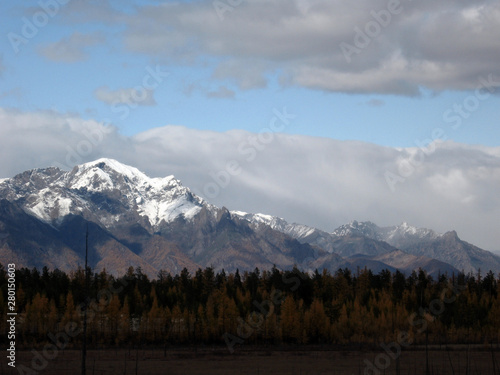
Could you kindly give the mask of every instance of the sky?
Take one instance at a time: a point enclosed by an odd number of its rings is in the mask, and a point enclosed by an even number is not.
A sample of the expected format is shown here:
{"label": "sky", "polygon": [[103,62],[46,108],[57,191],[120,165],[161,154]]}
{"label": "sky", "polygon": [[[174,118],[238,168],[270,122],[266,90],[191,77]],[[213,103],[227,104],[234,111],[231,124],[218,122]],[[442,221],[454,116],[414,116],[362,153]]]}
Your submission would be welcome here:
{"label": "sky", "polygon": [[445,232],[454,228],[462,239],[489,250],[500,251],[500,201],[497,195],[500,187],[500,2],[468,0],[359,0],[355,2],[332,0],[214,0],[210,1],[44,0],[0,3],[0,179],[30,169],[55,165],[65,169],[102,157],[110,157],[137,167],[152,176],[174,175],[187,186],[212,203],[236,210],[271,214],[329,231],[352,220],[372,221],[381,226],[404,222]]}

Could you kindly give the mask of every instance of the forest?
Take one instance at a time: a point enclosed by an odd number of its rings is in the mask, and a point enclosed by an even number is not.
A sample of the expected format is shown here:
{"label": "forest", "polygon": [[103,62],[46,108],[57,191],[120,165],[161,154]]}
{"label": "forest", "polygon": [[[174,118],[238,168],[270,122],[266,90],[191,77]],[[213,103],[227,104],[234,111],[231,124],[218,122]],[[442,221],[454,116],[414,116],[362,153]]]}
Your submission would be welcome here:
{"label": "forest", "polygon": [[[87,317],[87,342],[90,347],[124,347],[130,345],[168,346],[173,345],[225,345],[231,353],[243,345],[318,345],[376,347],[381,343],[398,342],[404,337],[406,345],[439,344],[471,344],[498,345],[500,334],[500,280],[492,273],[441,275],[434,279],[421,270],[405,275],[398,271],[392,273],[386,270],[376,274],[366,269],[355,272],[342,268],[332,274],[326,270],[307,273],[295,268],[284,271],[276,268],[232,273],[215,272],[213,268],[198,269],[193,275],[185,268],[177,276],[161,270],[153,281],[140,271],[131,267],[122,277],[115,277],[104,271],[97,273],[80,269],[68,274],[58,270],[17,269],[16,277],[17,344],[19,348],[39,347],[51,339],[58,340],[69,328],[73,334],[63,344],[69,348],[81,347],[83,318]],[[0,311],[3,317],[7,315],[7,271],[0,264]],[[0,332],[7,332],[7,324],[4,318],[0,323]],[[6,341],[6,335],[2,334],[2,341]]]}

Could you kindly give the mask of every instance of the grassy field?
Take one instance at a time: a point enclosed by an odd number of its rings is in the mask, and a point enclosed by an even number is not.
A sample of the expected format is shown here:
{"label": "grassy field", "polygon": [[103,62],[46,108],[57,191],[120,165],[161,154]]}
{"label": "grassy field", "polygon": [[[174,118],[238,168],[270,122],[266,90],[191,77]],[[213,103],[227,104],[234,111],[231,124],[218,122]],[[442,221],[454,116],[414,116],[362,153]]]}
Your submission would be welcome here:
{"label": "grassy field", "polygon": [[[186,375],[227,375],[261,375],[265,374],[286,375],[318,375],[397,374],[397,361],[381,352],[363,351],[314,350],[270,350],[252,349],[238,350],[231,354],[224,348],[204,349],[177,349],[173,350],[153,349],[144,350],[126,349],[89,350],[87,356],[87,375],[94,375],[153,375],[157,374]],[[468,352],[464,350],[429,350],[429,373],[436,375],[459,374],[496,375],[500,374],[500,353],[473,349]],[[0,361],[0,374],[47,374],[56,375],[81,374],[81,352],[74,350],[58,351],[57,356],[51,360],[42,359],[29,351],[18,351],[16,361],[16,370],[6,365],[5,355]],[[399,374],[426,375],[426,354],[424,350],[403,351],[399,357]],[[368,366],[368,362],[379,365],[379,368]],[[496,373],[492,366],[495,360]],[[33,369],[37,372],[29,372],[28,368]],[[384,371],[385,364],[389,366]]]}

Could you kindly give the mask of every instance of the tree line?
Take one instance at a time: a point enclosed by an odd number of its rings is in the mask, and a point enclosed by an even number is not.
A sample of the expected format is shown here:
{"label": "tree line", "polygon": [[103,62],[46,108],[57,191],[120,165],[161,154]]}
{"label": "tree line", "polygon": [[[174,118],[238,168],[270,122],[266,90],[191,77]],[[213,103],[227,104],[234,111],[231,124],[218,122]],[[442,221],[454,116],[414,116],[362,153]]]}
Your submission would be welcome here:
{"label": "tree line", "polygon": [[[87,298],[85,269],[67,273],[46,268],[42,270],[22,268],[16,271],[17,345],[31,347],[47,343],[49,335],[57,336],[70,323],[81,327],[83,320],[83,309],[87,309],[87,342],[92,346],[226,344],[231,347],[244,343],[260,345],[289,344],[375,345],[396,340],[400,332],[406,332],[413,343],[459,344],[463,343],[498,344],[500,336],[500,280],[493,272],[486,273],[430,276],[422,269],[408,275],[384,270],[376,274],[366,268],[353,273],[348,269],[340,269],[333,273],[326,270],[308,273],[295,268],[284,271],[276,268],[232,273],[216,272],[210,267],[191,273],[186,269],[175,275],[161,270],[153,281],[138,268],[129,268],[125,275],[117,278],[105,271],[89,273]],[[0,313],[5,317],[7,313],[7,272],[0,264]],[[82,334],[73,337],[70,346],[79,347],[82,341]],[[0,331],[6,333],[8,328],[4,318],[0,323]]]}

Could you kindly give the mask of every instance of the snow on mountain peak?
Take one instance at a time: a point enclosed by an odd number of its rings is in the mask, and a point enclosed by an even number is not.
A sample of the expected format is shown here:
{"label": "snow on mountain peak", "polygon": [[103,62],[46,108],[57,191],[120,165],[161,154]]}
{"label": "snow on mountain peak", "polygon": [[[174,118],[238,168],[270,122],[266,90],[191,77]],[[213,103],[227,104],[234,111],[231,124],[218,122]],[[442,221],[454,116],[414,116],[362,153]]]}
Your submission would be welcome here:
{"label": "snow on mountain peak", "polygon": [[120,186],[115,186],[121,177],[126,184],[151,189],[158,191],[164,189],[171,189],[181,185],[180,181],[172,175],[164,177],[151,178],[141,171],[134,167],[123,164],[113,159],[102,158],[95,161],[76,166],[71,173],[72,175],[71,187],[75,189],[83,188],[95,191],[118,188]]}
{"label": "snow on mountain peak", "polygon": [[114,159],[106,158],[101,158],[92,162],[88,162],[77,167],[80,169],[87,169],[95,166],[96,167],[103,169],[107,167],[117,172],[130,178],[136,178],[134,177],[145,178],[149,178],[145,174],[134,167],[123,164]]}
{"label": "snow on mountain peak", "polygon": [[406,222],[401,223],[400,225],[388,227],[379,227],[370,221],[364,222],[352,221],[351,223],[341,226],[333,231],[332,235],[340,237],[351,235],[362,235],[377,240],[384,241],[395,247],[401,246],[407,243],[419,240],[427,240],[434,239],[440,236],[440,234],[425,228],[418,228],[409,224]]}
{"label": "snow on mountain peak", "polygon": [[355,220],[348,223],[350,224],[343,225],[338,228],[334,230],[332,234],[335,236],[341,237],[351,235],[361,235],[369,237],[375,239],[379,239],[379,229],[376,225],[369,221],[363,222],[359,222]]}
{"label": "snow on mountain peak", "polygon": [[409,225],[406,221],[401,224],[393,227],[387,228],[387,239],[393,238],[397,236],[408,237],[408,236],[412,237],[423,238],[435,238],[441,235],[429,229],[424,228],[420,228],[413,226]]}
{"label": "snow on mountain peak", "polygon": [[230,211],[231,214],[240,218],[240,219],[244,219],[253,223],[270,225],[274,222],[275,222],[279,220],[284,220],[277,217],[272,217],[274,216],[258,213],[254,214],[241,211]]}
{"label": "snow on mountain peak", "polygon": [[248,221],[255,227],[262,225],[268,226],[277,231],[290,235],[294,238],[302,238],[306,237],[310,235],[316,231],[316,229],[312,227],[306,225],[294,223],[290,224],[285,219],[275,216],[260,213],[254,214],[241,211],[231,211],[230,214],[240,218]]}
{"label": "snow on mountain peak", "polygon": [[409,234],[417,234],[418,228],[415,227],[410,225],[406,222],[404,222],[398,227],[400,228],[396,227],[399,229]]}
{"label": "snow on mountain peak", "polygon": [[[125,165],[113,159],[102,158],[95,161],[76,166],[72,172],[72,173],[77,181],[73,186],[75,188],[86,187],[93,190],[105,189],[114,187],[113,181],[113,177],[117,176],[121,176],[135,183],[145,183],[149,182],[150,178],[140,171],[137,168]],[[102,186],[98,186],[97,182],[101,182]]]}
{"label": "snow on mountain peak", "polygon": [[151,178],[136,168],[121,163],[113,159],[104,158],[75,167],[74,174],[74,181],[71,186],[74,189],[84,188],[90,191],[119,190],[128,202],[130,207],[135,207],[139,215],[147,217],[151,225],[155,226],[164,220],[168,223],[183,214],[185,218],[191,218],[199,212],[203,203],[201,198],[196,197],[173,176]]}
{"label": "snow on mountain peak", "polygon": [[146,218],[153,227],[164,221],[169,222],[182,215],[187,219],[194,217],[206,203],[200,198],[194,195],[173,176],[151,178],[136,168],[121,163],[112,159],[103,158],[76,166],[69,173],[55,168],[38,169],[26,172],[8,180],[9,184],[3,184],[1,189],[9,199],[22,202],[25,211],[47,222],[58,220],[69,214],[80,214],[85,211],[87,216],[94,216],[106,226],[113,225],[123,216],[130,216],[133,212]]}

